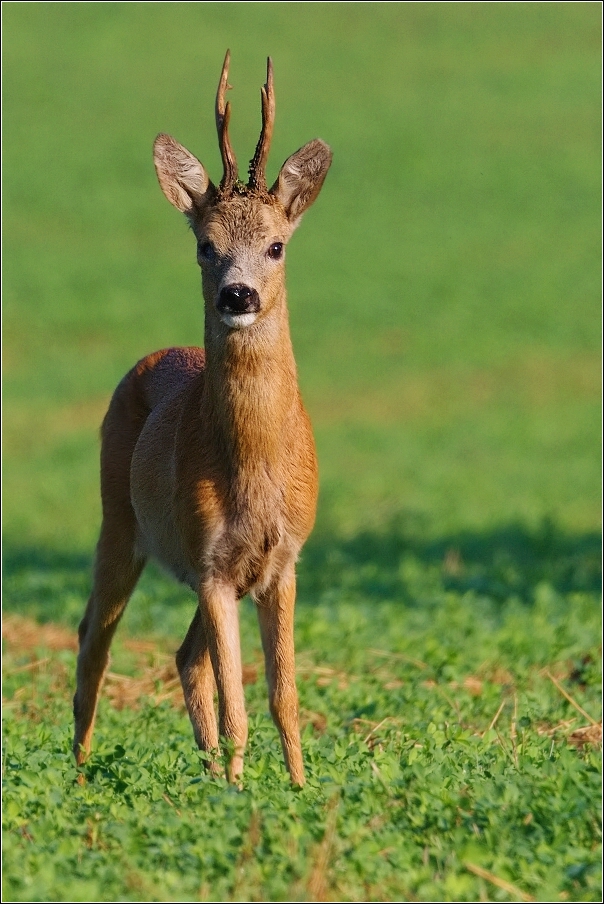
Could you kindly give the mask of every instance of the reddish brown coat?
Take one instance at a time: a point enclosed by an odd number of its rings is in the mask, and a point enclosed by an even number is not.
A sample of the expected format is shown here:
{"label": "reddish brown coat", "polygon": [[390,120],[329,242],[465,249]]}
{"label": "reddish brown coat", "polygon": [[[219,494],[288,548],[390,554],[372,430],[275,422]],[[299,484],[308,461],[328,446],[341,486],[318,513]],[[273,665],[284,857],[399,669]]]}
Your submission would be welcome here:
{"label": "reddish brown coat", "polygon": [[271,711],[279,729],[286,763],[293,782],[302,784],[304,775],[299,735],[293,639],[296,558],[314,522],[317,493],[317,465],[311,427],[300,397],[289,330],[285,286],[284,248],[303,213],[317,197],[331,161],[331,150],[318,139],[307,144],[285,162],[273,187],[267,191],[264,172],[274,113],[271,65],[263,93],[263,131],[252,163],[248,187],[236,182],[236,163],[228,137],[229,108],[224,102],[228,64],[227,54],[217,97],[217,123],[225,173],[219,187],[214,187],[201,163],[171,137],[160,134],[154,145],[154,159],[161,187],[170,202],[186,215],[196,236],[205,304],[205,348],[171,348],[146,356],[125,376],[116,390],[102,427],[101,478],[103,521],[97,552],[93,589],[81,624],[76,696],[74,750],[79,764],[89,752],[97,702],[113,633],[147,559],[155,558],[197,593],[199,606],[176,659],[197,743],[206,751],[217,749],[219,736],[213,705],[214,685],[218,688],[220,733],[227,741],[227,776],[234,781],[241,775],[247,734],[238,628],[238,599],[250,592],[257,605],[264,652]]}

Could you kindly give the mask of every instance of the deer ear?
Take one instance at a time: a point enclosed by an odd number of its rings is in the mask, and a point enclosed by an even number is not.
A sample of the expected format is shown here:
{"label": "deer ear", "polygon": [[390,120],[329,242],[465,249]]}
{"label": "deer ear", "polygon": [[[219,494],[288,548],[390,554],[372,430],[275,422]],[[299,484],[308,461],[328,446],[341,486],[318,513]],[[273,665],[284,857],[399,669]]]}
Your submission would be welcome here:
{"label": "deer ear", "polygon": [[332,160],[332,152],[328,145],[319,139],[315,139],[304,146],[287,159],[281,169],[278,177],[270,191],[282,203],[289,221],[294,225],[306,210],[312,205],[319,193]]}
{"label": "deer ear", "polygon": [[154,163],[160,187],[169,202],[179,210],[187,215],[191,213],[194,206],[200,207],[204,204],[211,182],[203,166],[197,158],[171,137],[165,134],[159,134],[155,140],[153,148]]}

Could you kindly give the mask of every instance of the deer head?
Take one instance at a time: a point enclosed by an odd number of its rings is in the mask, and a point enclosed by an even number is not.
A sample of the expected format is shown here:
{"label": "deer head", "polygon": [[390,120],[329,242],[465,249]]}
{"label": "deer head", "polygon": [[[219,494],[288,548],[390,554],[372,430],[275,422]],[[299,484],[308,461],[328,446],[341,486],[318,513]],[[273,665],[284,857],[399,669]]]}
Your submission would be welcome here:
{"label": "deer head", "polygon": [[160,134],[154,142],[154,162],[160,186],[170,203],[185,214],[197,239],[197,259],[202,271],[203,292],[206,303],[206,321],[215,329],[245,329],[262,321],[272,311],[285,303],[284,258],[285,246],[304,213],[318,196],[332,159],[331,150],[322,140],[316,139],[306,144],[285,161],[274,184],[267,188],[265,171],[273,129],[275,109],[272,62],[268,59],[266,84],[261,88],[262,111],[262,128],[257,146],[249,167],[249,182],[245,184],[238,180],[237,162],[229,138],[230,103],[225,102],[230,55],[227,51],[218,88],[216,102],[216,121],[224,174],[218,186],[213,184],[201,162],[185,148],[168,135]]}

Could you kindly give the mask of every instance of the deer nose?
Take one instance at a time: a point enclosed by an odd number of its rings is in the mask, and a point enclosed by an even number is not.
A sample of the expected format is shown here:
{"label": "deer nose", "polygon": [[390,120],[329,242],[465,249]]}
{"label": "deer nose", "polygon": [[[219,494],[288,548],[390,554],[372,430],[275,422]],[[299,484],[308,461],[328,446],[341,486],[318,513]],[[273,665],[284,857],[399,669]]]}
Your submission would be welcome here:
{"label": "deer nose", "polygon": [[260,306],[260,300],[257,290],[243,284],[231,284],[222,288],[216,305],[219,312],[224,313],[237,314],[258,313]]}

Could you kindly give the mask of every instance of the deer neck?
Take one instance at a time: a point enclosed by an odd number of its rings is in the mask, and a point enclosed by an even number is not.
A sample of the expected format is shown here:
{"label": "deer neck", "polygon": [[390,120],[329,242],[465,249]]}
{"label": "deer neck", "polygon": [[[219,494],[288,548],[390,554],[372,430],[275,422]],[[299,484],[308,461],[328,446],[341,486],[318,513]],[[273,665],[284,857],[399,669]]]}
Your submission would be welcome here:
{"label": "deer neck", "polygon": [[289,435],[299,407],[299,398],[296,370],[291,342],[285,295],[284,291],[282,297],[256,324],[240,330],[229,330],[206,311],[205,343],[206,347],[206,376],[204,402],[215,428],[222,460],[235,475],[253,474],[256,470],[277,474],[293,437]]}

